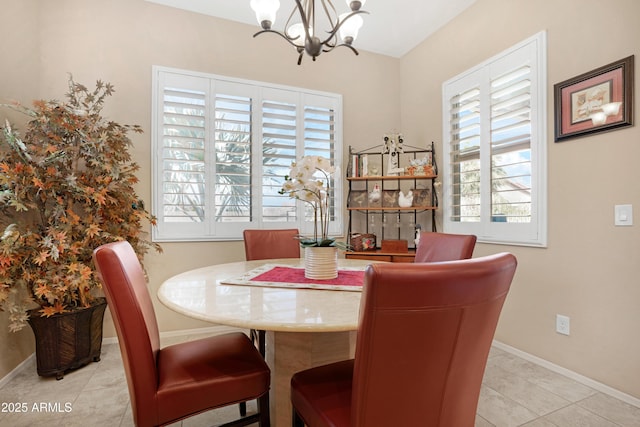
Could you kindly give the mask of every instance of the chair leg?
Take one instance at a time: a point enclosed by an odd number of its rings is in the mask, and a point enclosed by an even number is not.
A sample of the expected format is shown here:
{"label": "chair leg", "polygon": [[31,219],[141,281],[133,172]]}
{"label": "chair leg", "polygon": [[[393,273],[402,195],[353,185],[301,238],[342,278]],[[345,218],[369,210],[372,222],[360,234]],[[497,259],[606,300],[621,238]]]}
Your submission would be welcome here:
{"label": "chair leg", "polygon": [[292,427],[303,427],[305,426],[304,422],[295,409],[296,408],[292,408]]}
{"label": "chair leg", "polygon": [[258,349],[260,353],[263,357],[264,358],[266,354],[266,332],[263,330],[259,330],[258,333]]}
{"label": "chair leg", "polygon": [[258,349],[263,358],[265,357],[265,331],[263,330],[250,329],[250,338],[251,340]]}
{"label": "chair leg", "polygon": [[239,404],[239,408],[240,416],[242,417],[246,416],[246,402],[242,402],[240,403]]}
{"label": "chair leg", "polygon": [[265,394],[257,399],[259,414],[259,427],[270,427],[270,413],[269,394],[268,390]]}
{"label": "chair leg", "polygon": [[[218,427],[243,427],[258,424],[259,427],[270,427],[269,397],[269,393],[267,391],[264,395],[257,399],[258,407],[258,412],[247,416],[243,416],[239,419],[228,422],[221,425]],[[238,405],[246,405],[246,402],[243,402]]]}

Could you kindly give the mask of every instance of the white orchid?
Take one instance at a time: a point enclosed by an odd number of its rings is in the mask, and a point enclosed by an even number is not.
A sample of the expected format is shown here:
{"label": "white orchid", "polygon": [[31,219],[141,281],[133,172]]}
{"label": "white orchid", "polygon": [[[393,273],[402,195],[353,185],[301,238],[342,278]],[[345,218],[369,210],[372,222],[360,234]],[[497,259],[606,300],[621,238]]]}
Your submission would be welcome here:
{"label": "white orchid", "polygon": [[[335,240],[328,238],[329,218],[329,199],[331,179],[336,169],[327,158],[320,156],[305,156],[296,162],[292,162],[290,174],[285,177],[285,181],[279,194],[287,194],[291,197],[309,203],[314,209],[314,239],[301,239],[301,245],[306,246],[332,246]],[[319,180],[318,172],[322,175]]]}

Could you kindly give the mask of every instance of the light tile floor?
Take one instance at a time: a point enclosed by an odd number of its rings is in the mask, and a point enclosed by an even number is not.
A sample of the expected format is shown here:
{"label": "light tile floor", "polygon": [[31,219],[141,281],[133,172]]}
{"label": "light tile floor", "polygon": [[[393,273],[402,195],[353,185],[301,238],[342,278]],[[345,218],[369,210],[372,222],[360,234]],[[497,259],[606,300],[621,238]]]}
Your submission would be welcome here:
{"label": "light tile floor", "polygon": [[[479,403],[475,427],[500,426],[554,427],[612,427],[617,426],[640,427],[640,409],[592,389],[573,380],[494,347],[489,358]],[[133,426],[127,386],[119,350],[117,344],[104,344],[101,361],[67,374],[62,381],[37,376],[34,360],[0,390],[0,426],[20,427],[55,426],[109,426]],[[219,424],[238,417],[238,407],[234,405],[229,407],[190,418],[174,426],[194,427]],[[163,346],[182,340],[194,339],[199,336],[189,336],[181,339],[171,338],[162,340]],[[249,403],[249,411],[255,411],[255,404]]]}

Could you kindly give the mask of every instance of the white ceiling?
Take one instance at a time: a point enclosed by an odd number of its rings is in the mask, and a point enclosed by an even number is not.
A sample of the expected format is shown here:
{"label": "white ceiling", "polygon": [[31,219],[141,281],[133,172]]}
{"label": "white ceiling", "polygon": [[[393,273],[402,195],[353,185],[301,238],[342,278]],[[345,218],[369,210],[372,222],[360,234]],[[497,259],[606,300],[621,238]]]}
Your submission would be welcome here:
{"label": "white ceiling", "polygon": [[[473,4],[477,0],[368,0],[363,9],[369,12],[369,15],[363,15],[364,24],[354,45],[358,49],[394,57],[401,57],[442,26]],[[249,0],[146,0],[151,2],[226,19],[258,26],[255,16],[249,5]],[[274,28],[279,30],[295,5],[293,0],[281,0],[281,5]],[[347,12],[348,8],[343,0],[332,0],[338,13]]]}

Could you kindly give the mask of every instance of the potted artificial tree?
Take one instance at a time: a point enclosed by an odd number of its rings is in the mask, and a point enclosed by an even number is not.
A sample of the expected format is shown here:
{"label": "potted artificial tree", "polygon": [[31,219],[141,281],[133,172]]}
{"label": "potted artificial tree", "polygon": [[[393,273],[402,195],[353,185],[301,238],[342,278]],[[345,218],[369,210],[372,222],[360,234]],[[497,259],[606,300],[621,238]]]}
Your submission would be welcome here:
{"label": "potted artificial tree", "polygon": [[37,100],[31,109],[17,104],[10,106],[28,115],[28,121],[24,133],[19,133],[6,121],[0,137],[0,309],[9,312],[9,329],[16,332],[29,323],[36,337],[36,356],[39,375],[61,378],[65,372],[99,360],[102,340],[102,321],[106,303],[99,293],[100,283],[92,263],[92,251],[100,245],[117,240],[128,240],[141,258],[150,248],[161,249],[148,240],[143,228],[156,221],[145,209],[133,188],[139,166],[131,160],[129,132],[141,132],[140,126],[122,125],[105,119],[101,113],[106,98],[114,93],[113,86],[98,81],[93,91],[70,79],[66,102]]}

